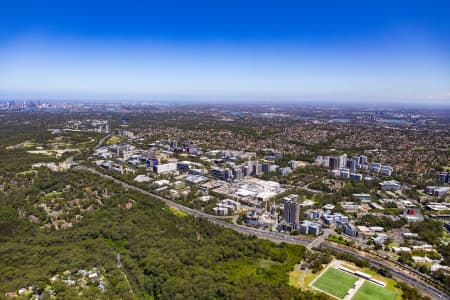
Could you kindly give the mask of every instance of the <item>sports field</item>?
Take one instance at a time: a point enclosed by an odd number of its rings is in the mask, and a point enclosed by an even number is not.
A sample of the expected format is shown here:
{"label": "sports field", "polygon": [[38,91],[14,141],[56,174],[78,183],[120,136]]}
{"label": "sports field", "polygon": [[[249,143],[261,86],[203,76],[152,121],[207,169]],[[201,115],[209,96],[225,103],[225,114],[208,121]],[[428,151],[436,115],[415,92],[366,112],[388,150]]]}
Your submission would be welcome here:
{"label": "sports field", "polygon": [[312,285],[316,288],[335,296],[341,299],[345,296],[347,292],[353,285],[358,279],[358,278],[345,272],[338,270],[334,268],[330,267],[318,278],[314,281]]}
{"label": "sports field", "polygon": [[393,300],[396,298],[396,294],[392,291],[372,283],[365,281],[361,287],[358,290],[352,300]]}

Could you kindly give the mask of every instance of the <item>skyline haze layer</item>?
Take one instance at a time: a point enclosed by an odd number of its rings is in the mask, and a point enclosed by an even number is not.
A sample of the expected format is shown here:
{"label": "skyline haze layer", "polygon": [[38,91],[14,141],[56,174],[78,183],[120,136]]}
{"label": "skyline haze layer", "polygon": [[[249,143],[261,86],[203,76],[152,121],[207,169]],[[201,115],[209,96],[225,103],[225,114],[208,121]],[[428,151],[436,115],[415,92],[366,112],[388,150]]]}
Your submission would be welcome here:
{"label": "skyline haze layer", "polygon": [[76,3],[49,1],[32,3],[19,1],[3,5],[0,20],[0,99],[25,99],[98,101],[227,102],[323,102],[416,103],[446,105],[450,102],[450,5],[444,1],[435,1],[432,6],[422,1],[400,1],[393,4],[386,1],[363,5],[354,1],[338,4],[331,1],[323,1],[315,5],[288,1],[277,3],[266,1],[229,2],[225,5],[198,1],[187,3],[175,1],[168,3],[145,2],[115,3],[81,1]]}

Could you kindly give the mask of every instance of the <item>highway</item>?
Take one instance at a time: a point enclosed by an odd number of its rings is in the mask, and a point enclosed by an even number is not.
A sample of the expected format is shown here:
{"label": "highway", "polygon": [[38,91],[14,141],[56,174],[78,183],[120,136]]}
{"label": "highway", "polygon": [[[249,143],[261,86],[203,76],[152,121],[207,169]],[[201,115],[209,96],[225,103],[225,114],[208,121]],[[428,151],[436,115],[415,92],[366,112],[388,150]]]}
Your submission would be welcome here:
{"label": "highway", "polygon": [[75,168],[88,171],[102,177],[113,181],[130,190],[133,190],[161,201],[168,206],[173,207],[181,211],[196,217],[206,218],[210,222],[246,235],[253,235],[261,239],[269,240],[278,243],[283,242],[293,244],[302,245],[311,249],[311,243],[316,247],[320,245],[320,247],[350,254],[361,259],[366,260],[371,264],[378,267],[383,267],[387,269],[392,273],[393,277],[419,289],[423,293],[434,299],[450,299],[449,295],[444,292],[425,282],[425,277],[416,271],[401,266],[385,259],[368,254],[349,247],[345,248],[344,246],[321,240],[319,244],[311,239],[297,236],[293,236],[277,232],[264,231],[259,229],[230,223],[217,218],[214,216],[185,206],[168,199],[147,191],[106,174],[100,172],[92,168],[83,165],[79,165]]}
{"label": "highway", "polygon": [[95,148],[100,148],[107,139],[113,135],[111,134],[107,134],[107,135],[103,137],[99,140],[97,144],[94,148],[97,149]]}
{"label": "highway", "polygon": [[247,235],[254,235],[260,238],[271,240],[278,243],[281,242],[287,242],[306,246],[311,243],[312,239],[289,235],[277,232],[264,231],[259,229],[230,223],[217,218],[215,216],[190,208],[158,195],[144,190],[140,188],[100,172],[92,168],[81,165],[77,165],[75,169],[82,169],[96,174],[102,177],[113,181],[118,184],[120,184],[124,187],[130,190],[134,190],[159,200],[166,204],[167,206],[174,207],[181,211],[196,217],[205,218],[211,222]]}

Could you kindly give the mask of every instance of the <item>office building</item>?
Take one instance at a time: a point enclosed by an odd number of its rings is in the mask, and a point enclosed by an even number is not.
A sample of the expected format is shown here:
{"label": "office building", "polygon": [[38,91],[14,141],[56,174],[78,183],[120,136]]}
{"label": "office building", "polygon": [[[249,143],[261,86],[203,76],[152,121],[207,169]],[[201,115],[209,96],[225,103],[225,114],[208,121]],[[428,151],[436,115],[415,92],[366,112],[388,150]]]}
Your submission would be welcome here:
{"label": "office building", "polygon": [[194,155],[195,155],[199,152],[198,151],[197,147],[193,146],[190,146],[186,148],[186,150],[189,154]]}
{"label": "office building", "polygon": [[382,190],[391,190],[393,191],[400,190],[401,186],[399,182],[395,180],[391,180],[389,181],[385,181],[379,184],[379,188]]}
{"label": "office building", "polygon": [[283,217],[286,222],[292,224],[299,225],[300,210],[300,206],[298,202],[294,200],[290,200],[285,202],[284,206]]}
{"label": "office building", "polygon": [[190,164],[192,164],[188,161],[182,161],[177,163],[177,169],[181,172],[188,172],[190,169]]}
{"label": "office building", "polygon": [[225,207],[232,209],[236,212],[240,210],[241,206],[242,205],[238,202],[230,199],[225,199],[219,202]]}
{"label": "office building", "polygon": [[321,232],[321,226],[320,224],[308,221],[304,221],[300,224],[299,229],[299,230],[301,234],[310,235],[314,235],[316,236],[320,234]]}
{"label": "office building", "polygon": [[380,174],[388,176],[392,176],[391,175],[393,171],[393,168],[389,166],[381,166],[380,170]]}
{"label": "office building", "polygon": [[439,176],[438,181],[442,183],[450,183],[450,172],[441,172]]}
{"label": "office building", "polygon": [[349,179],[350,177],[350,170],[346,168],[339,168],[339,176],[343,178]]}
{"label": "office building", "polygon": [[369,201],[373,198],[372,197],[370,194],[362,193],[356,193],[351,195],[353,196],[353,197],[362,201]]}
{"label": "office building", "polygon": [[329,167],[331,170],[335,170],[339,169],[340,160],[339,157],[329,157]]}
{"label": "office building", "polygon": [[292,169],[290,167],[286,167],[284,168],[280,168],[279,170],[279,174],[283,176],[285,176],[291,173],[292,173]]}
{"label": "office building", "polygon": [[257,162],[253,165],[253,174],[257,176],[261,175],[263,172],[262,164]]}
{"label": "office building", "polygon": [[373,172],[378,173],[380,172],[382,166],[381,163],[370,163],[368,167],[369,170]]}
{"label": "office building", "polygon": [[274,164],[267,163],[263,163],[262,166],[262,171],[265,173],[269,173],[276,172],[278,168],[278,165]]}
{"label": "office building", "polygon": [[316,159],[316,164],[323,167],[329,168],[330,166],[330,157],[326,156],[318,156]]}
{"label": "office building", "polygon": [[243,177],[250,176],[251,173],[251,169],[252,170],[250,166],[246,165],[242,168],[243,172],[243,176],[245,176]]}
{"label": "office building", "polygon": [[336,225],[338,226],[349,222],[348,216],[343,215],[340,213],[328,214],[330,213],[324,213],[321,218],[325,224],[332,225]]}
{"label": "office building", "polygon": [[358,165],[358,162],[352,158],[352,160],[347,160],[347,164],[346,166],[351,172],[355,172],[356,169]]}
{"label": "office building", "polygon": [[224,169],[216,167],[214,167],[210,169],[210,174],[215,177],[222,179],[224,179]]}
{"label": "office building", "polygon": [[233,179],[237,181],[241,181],[242,180],[244,176],[243,171],[241,167],[236,167],[232,169],[232,171]]}
{"label": "office building", "polygon": [[293,169],[297,168],[298,165],[296,161],[292,160],[288,162],[288,168],[289,166],[292,170]]}
{"label": "office building", "polygon": [[276,172],[278,170],[279,166],[275,164],[270,164],[269,167],[269,172]]}
{"label": "office building", "polygon": [[350,173],[350,180],[355,181],[361,181],[363,179],[363,175],[358,173]]}
{"label": "office building", "polygon": [[284,157],[283,156],[282,152],[278,151],[273,151],[272,153],[272,157],[273,155],[276,159],[280,158]]}
{"label": "office building", "polygon": [[368,161],[367,156],[359,156],[359,164],[363,166],[364,166],[365,164],[366,166]]}
{"label": "office building", "polygon": [[342,227],[344,234],[354,237],[356,237],[358,235],[358,231],[355,225],[354,225],[350,223],[344,223],[342,226]]}
{"label": "office building", "polygon": [[300,233],[303,234],[307,235],[309,232],[309,222],[307,221],[303,221],[305,222],[302,222],[299,228]]}
{"label": "office building", "polygon": [[438,197],[441,197],[449,193],[450,187],[434,186],[427,186],[426,189],[426,193],[428,193],[430,195]]}
{"label": "office building", "polygon": [[312,235],[317,236],[322,232],[321,225],[317,223],[314,223],[309,226],[309,234]]}
{"label": "office building", "polygon": [[228,215],[228,208],[226,207],[221,206],[217,206],[213,208],[214,213],[217,215],[223,216]]}
{"label": "office building", "polygon": [[173,162],[175,163],[169,163],[157,165],[153,166],[153,172],[157,173],[157,174],[170,172],[178,170],[177,169],[177,163]]}
{"label": "office building", "polygon": [[227,169],[224,170],[224,179],[227,180],[231,179],[232,173],[232,171],[231,170],[227,168]]}
{"label": "office building", "polygon": [[347,163],[347,154],[342,154],[344,155],[340,155],[339,158],[339,168],[345,168]]}

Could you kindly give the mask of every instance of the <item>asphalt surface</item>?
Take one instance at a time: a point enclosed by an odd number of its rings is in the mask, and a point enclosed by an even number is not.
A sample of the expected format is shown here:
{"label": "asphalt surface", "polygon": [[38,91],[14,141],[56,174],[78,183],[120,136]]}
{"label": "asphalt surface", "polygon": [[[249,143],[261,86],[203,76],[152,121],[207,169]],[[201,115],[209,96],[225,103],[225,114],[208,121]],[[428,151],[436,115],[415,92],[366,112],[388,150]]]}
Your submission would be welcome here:
{"label": "asphalt surface", "polygon": [[[100,172],[92,168],[80,165],[75,168],[86,170],[102,177],[113,181],[130,190],[134,190],[141,193],[157,199],[169,206],[174,207],[181,211],[196,217],[206,218],[210,222],[246,235],[253,235],[261,239],[269,240],[278,243],[284,242],[286,243],[302,245],[309,248],[313,240],[297,236],[293,236],[277,232],[264,231],[259,229],[230,223],[217,218],[214,216],[185,206],[127,183],[113,177]],[[416,288],[433,299],[443,299],[450,300],[450,296],[444,292],[427,283],[417,279],[418,273],[414,276],[407,274],[396,268],[392,267],[392,262],[385,261],[381,258],[373,258],[361,255],[355,251],[350,250],[327,242],[323,242],[319,245],[323,248],[331,249],[340,252],[345,252],[361,259],[366,260],[371,264],[378,267],[383,267],[389,270],[394,278],[402,281]]]}
{"label": "asphalt surface", "polygon": [[96,148],[100,148],[107,139],[113,135],[111,134],[109,134],[101,138],[95,147]]}

